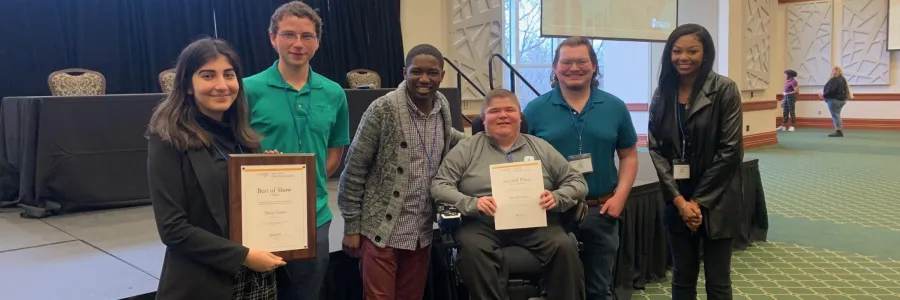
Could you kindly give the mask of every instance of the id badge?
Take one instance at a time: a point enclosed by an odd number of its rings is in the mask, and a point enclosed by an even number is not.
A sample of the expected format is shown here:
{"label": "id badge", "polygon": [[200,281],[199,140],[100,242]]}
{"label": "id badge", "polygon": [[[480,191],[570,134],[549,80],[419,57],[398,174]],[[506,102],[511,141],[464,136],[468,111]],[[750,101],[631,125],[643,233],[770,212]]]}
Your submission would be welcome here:
{"label": "id badge", "polygon": [[674,179],[678,180],[689,179],[690,177],[690,166],[688,162],[680,159],[675,159],[677,160],[673,160],[673,171]]}
{"label": "id badge", "polygon": [[576,172],[584,174],[585,173],[589,173],[593,172],[592,161],[590,154],[580,154],[578,155],[572,155],[568,157],[570,165]]}

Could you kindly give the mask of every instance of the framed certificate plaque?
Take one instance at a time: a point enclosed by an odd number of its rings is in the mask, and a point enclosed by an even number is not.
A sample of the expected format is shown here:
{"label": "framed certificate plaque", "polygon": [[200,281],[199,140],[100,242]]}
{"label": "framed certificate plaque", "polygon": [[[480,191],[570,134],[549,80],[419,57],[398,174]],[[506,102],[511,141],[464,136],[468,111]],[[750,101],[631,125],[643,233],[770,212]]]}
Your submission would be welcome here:
{"label": "framed certificate plaque", "polygon": [[316,258],[316,162],[313,154],[236,154],[230,156],[228,160],[230,239],[248,248],[266,250],[282,258],[286,261]]}

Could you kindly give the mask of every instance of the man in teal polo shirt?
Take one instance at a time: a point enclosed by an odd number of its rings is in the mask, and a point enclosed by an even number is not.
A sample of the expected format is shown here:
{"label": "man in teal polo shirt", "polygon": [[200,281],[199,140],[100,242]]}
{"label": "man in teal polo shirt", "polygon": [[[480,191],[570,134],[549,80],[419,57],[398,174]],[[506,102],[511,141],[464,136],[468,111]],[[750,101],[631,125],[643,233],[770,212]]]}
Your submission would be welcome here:
{"label": "man in teal polo shirt", "polygon": [[293,1],[278,8],[273,15],[269,30],[271,43],[280,57],[270,68],[243,80],[251,113],[251,127],[263,137],[261,142],[263,150],[277,150],[284,153],[314,153],[316,160],[316,259],[287,262],[286,270],[289,275],[289,284],[279,277],[278,292],[279,299],[318,299],[328,263],[329,251],[328,237],[332,214],[328,206],[327,178],[336,171],[340,164],[344,147],[350,144],[348,106],[345,93],[340,85],[314,72],[308,64],[318,48],[322,30],[322,20],[312,8],[300,1]]}
{"label": "man in teal polo shirt", "polygon": [[[553,90],[540,96],[528,104],[524,114],[529,123],[529,133],[545,139],[567,158],[574,169],[582,173],[588,183],[589,191],[586,201],[590,207],[588,215],[579,229],[578,236],[585,246],[581,257],[584,268],[587,299],[613,300],[612,280],[619,243],[618,220],[635,179],[637,171],[637,136],[628,110],[624,102],[615,96],[598,89],[597,57],[589,40],[577,36],[564,40],[558,47],[553,62],[554,74],[552,82]],[[615,169],[614,153],[618,154],[620,170]]]}

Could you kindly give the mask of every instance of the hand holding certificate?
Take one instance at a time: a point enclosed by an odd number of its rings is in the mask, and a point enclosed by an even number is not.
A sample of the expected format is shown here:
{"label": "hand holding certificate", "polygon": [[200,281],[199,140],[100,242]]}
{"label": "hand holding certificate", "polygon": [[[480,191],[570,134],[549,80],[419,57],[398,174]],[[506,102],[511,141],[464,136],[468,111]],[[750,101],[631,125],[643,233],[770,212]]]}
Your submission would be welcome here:
{"label": "hand holding certificate", "polygon": [[491,165],[490,170],[493,202],[496,207],[494,215],[495,230],[516,229],[538,227],[543,227],[547,226],[546,210],[556,206],[556,202],[552,195],[544,189],[541,161],[520,162]]}
{"label": "hand holding certificate", "polygon": [[229,166],[230,203],[229,208],[230,222],[230,236],[232,240],[249,248],[268,251],[287,260],[314,258],[315,254],[315,161],[313,155],[283,155],[249,154],[245,155],[230,155]]}

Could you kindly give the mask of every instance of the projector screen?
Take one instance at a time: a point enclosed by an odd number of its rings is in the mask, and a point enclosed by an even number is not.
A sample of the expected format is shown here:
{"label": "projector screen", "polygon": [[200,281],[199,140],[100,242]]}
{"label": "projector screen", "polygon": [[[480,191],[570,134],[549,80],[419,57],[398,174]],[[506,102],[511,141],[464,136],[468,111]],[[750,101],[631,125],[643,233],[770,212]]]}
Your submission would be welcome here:
{"label": "projector screen", "polygon": [[887,51],[895,51],[900,50],[900,0],[889,0],[888,19],[888,24]]}
{"label": "projector screen", "polygon": [[541,11],[541,35],[547,37],[562,37],[577,36],[613,40],[651,41],[657,42],[665,41],[677,25],[677,6],[678,0],[542,0]]}

